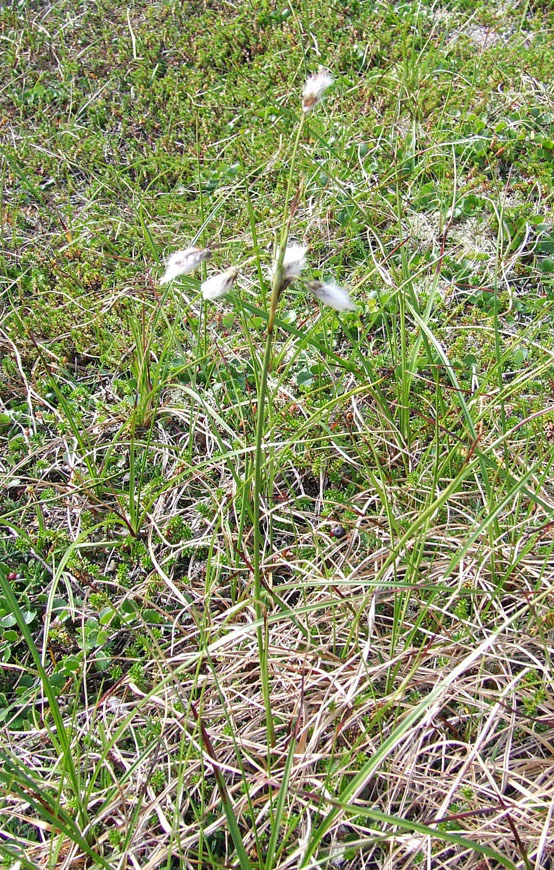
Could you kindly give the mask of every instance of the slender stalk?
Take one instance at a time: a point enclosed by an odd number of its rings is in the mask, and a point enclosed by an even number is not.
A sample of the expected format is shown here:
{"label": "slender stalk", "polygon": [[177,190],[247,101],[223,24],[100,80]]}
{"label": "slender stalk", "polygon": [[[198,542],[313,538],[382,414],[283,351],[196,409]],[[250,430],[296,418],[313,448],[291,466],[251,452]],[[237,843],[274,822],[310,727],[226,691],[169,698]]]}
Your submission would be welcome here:
{"label": "slender stalk", "polygon": [[275,319],[283,283],[283,262],[290,229],[291,216],[289,212],[291,198],[293,174],[298,148],[304,125],[305,116],[301,115],[291,158],[285,202],[280,242],[276,261],[273,269],[270,302],[264,356],[258,387],[258,401],[255,440],[253,511],[254,533],[254,602],[256,618],[259,622],[257,634],[261,681],[266,713],[266,725],[269,750],[275,743],[271,708],[267,654],[267,646],[265,642],[263,623],[261,568],[263,544],[261,525],[261,504],[263,496],[263,476],[264,454],[263,439],[265,427],[265,416],[268,387],[268,375],[271,368],[272,352]]}

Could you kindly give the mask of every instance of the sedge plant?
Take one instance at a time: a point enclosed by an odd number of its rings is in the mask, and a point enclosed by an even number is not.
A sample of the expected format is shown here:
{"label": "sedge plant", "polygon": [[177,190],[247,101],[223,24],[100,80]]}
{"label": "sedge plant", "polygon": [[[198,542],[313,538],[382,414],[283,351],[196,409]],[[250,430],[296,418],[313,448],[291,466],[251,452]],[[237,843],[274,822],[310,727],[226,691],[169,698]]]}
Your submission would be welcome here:
{"label": "sedge plant", "polygon": [[[291,239],[291,228],[302,185],[295,183],[299,148],[309,115],[320,102],[325,92],[334,82],[328,70],[320,69],[318,73],[309,77],[302,92],[301,108],[293,137],[288,176],[280,228],[277,235],[272,267],[264,353],[257,384],[257,415],[254,438],[253,459],[252,510],[254,550],[252,563],[253,585],[253,603],[256,617],[261,686],[265,705],[268,752],[275,743],[271,707],[268,660],[268,647],[265,628],[263,601],[264,581],[262,567],[263,543],[263,505],[267,482],[266,475],[267,467],[264,437],[270,400],[269,377],[272,367],[276,320],[280,303],[287,288],[300,278],[306,267],[307,247]],[[182,275],[191,273],[210,257],[209,249],[190,247],[170,255],[161,283],[166,285]],[[306,285],[312,294],[326,305],[337,311],[356,310],[348,291],[334,282],[307,281]],[[223,298],[231,291],[239,271],[233,266],[202,281],[201,288],[203,299],[212,302]]]}

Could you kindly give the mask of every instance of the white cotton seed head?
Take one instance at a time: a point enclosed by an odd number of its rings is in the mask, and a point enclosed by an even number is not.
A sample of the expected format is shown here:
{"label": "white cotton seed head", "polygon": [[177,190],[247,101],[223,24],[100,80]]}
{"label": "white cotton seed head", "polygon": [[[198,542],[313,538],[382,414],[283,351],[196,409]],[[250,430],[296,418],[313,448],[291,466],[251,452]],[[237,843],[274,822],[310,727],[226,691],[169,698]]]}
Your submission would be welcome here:
{"label": "white cotton seed head", "polygon": [[298,277],[306,265],[306,254],[307,248],[297,243],[292,243],[286,248],[283,260],[283,277],[290,280]]}
{"label": "white cotton seed head", "polygon": [[[295,242],[286,247],[283,257],[282,268],[279,278],[281,286],[281,291],[287,287],[299,276],[306,265],[306,254],[307,248]],[[278,258],[274,261],[270,276],[271,281],[275,280],[277,269]]]}
{"label": "white cotton seed head", "polygon": [[311,111],[320,101],[324,93],[333,83],[334,79],[328,70],[321,68],[318,73],[313,75],[308,78],[304,87],[302,95],[302,108],[304,113]]}
{"label": "white cotton seed head", "polygon": [[308,284],[309,288],[320,301],[338,311],[347,310],[356,310],[356,306],[352,301],[347,290],[334,282],[323,283],[318,281],[313,281]]}
{"label": "white cotton seed head", "polygon": [[235,268],[231,268],[226,271],[213,276],[202,283],[201,288],[203,299],[213,301],[223,297],[230,291],[239,271]]}
{"label": "white cotton seed head", "polygon": [[193,271],[204,261],[210,258],[211,252],[206,248],[190,247],[182,251],[174,252],[168,259],[165,273],[160,280],[160,284],[165,284],[178,277],[189,273]]}

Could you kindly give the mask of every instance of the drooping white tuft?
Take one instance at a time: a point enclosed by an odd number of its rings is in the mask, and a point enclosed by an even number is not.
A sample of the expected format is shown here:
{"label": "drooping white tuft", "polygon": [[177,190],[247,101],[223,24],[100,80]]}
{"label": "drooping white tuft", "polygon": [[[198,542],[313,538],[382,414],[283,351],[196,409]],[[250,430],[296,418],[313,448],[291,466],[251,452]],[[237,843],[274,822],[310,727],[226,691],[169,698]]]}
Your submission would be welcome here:
{"label": "drooping white tuft", "polygon": [[307,248],[297,243],[292,243],[286,248],[283,260],[283,278],[291,280],[298,277],[306,265],[306,254]]}
{"label": "drooping white tuft", "polygon": [[333,77],[328,70],[321,67],[317,74],[310,76],[307,80],[302,93],[302,108],[304,113],[311,111],[320,101],[325,91],[332,85],[334,81]]}
{"label": "drooping white tuft", "polygon": [[160,284],[165,284],[179,276],[187,274],[193,271],[204,261],[210,258],[211,254],[208,248],[190,247],[184,250],[175,252],[168,259],[165,273],[160,280]]}
{"label": "drooping white tuft", "polygon": [[[285,289],[299,276],[306,265],[306,254],[307,248],[295,242],[293,242],[286,247],[283,257],[282,266],[279,276],[280,286],[281,291]],[[271,281],[275,280],[277,271],[278,257],[274,261],[269,276]]]}
{"label": "drooping white tuft", "polygon": [[231,268],[226,271],[213,276],[202,283],[201,288],[203,299],[213,301],[223,297],[230,291],[239,271],[235,268]]}
{"label": "drooping white tuft", "polygon": [[317,281],[313,281],[308,284],[309,288],[320,301],[338,311],[347,310],[356,310],[356,306],[352,301],[347,290],[332,281],[325,283]]}

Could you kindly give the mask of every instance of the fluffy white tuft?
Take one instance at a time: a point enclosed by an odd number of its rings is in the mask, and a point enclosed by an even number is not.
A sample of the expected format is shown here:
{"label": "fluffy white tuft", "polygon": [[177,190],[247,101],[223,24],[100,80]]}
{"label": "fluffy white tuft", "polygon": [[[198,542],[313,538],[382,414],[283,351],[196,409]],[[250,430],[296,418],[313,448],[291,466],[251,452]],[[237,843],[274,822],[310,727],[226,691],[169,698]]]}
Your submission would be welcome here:
{"label": "fluffy white tuft", "polygon": [[338,311],[347,310],[356,310],[356,306],[352,301],[347,290],[332,281],[325,283],[317,281],[313,281],[308,284],[309,288],[320,301]]}
{"label": "fluffy white tuft", "polygon": [[292,243],[286,248],[283,260],[283,275],[285,279],[293,279],[298,277],[306,265],[306,254],[307,248],[297,243]]}
{"label": "fluffy white tuft", "polygon": [[226,296],[231,289],[237,276],[238,272],[236,268],[231,268],[226,271],[215,275],[203,282],[201,286],[202,295],[205,300],[213,301]]}
{"label": "fluffy white tuft", "polygon": [[165,273],[160,280],[160,284],[165,284],[178,277],[189,273],[193,271],[204,261],[208,259],[211,255],[210,251],[206,248],[202,249],[197,247],[190,247],[184,250],[175,252],[168,259]]}
{"label": "fluffy white tuft", "polygon": [[305,114],[312,110],[320,101],[324,93],[333,83],[334,79],[328,70],[321,68],[318,73],[313,75],[308,78],[304,87],[302,95],[302,108]]}

